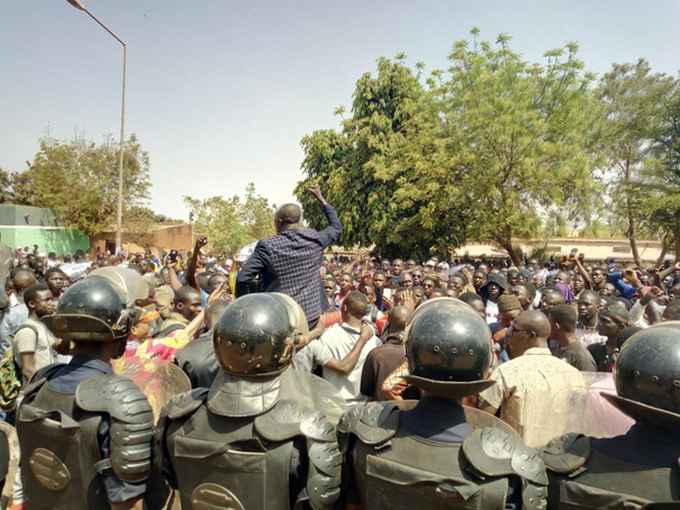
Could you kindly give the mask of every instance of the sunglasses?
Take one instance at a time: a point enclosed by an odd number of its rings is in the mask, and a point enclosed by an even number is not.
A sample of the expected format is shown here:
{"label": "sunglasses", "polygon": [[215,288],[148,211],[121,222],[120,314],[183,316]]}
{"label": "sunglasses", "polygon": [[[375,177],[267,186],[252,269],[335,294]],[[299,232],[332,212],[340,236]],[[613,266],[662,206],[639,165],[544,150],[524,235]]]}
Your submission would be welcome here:
{"label": "sunglasses", "polygon": [[428,288],[433,288],[434,286],[434,285],[427,283],[426,282],[423,286],[423,287]]}

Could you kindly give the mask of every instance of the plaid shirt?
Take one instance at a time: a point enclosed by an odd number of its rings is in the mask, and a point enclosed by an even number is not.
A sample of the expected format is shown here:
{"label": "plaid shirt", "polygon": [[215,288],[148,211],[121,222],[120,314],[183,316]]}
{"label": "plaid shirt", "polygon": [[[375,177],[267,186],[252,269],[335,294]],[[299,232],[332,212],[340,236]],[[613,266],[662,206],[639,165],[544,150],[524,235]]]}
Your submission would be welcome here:
{"label": "plaid shirt", "polygon": [[332,206],[325,204],[323,209],[329,223],[328,227],[321,231],[303,228],[286,230],[269,238],[258,242],[252,255],[239,272],[237,279],[237,295],[246,294],[252,281],[259,275],[261,279],[260,288],[266,292],[282,292],[294,298],[304,311],[308,320],[313,321],[321,315],[321,298],[323,290],[319,272],[323,256],[323,250],[339,238],[342,228],[336,212]]}

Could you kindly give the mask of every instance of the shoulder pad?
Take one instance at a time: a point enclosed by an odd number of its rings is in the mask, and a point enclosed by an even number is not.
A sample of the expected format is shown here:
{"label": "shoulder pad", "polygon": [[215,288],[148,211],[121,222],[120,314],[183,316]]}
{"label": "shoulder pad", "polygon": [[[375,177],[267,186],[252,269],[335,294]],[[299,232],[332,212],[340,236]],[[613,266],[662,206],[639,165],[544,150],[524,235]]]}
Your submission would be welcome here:
{"label": "shoulder pad", "polygon": [[544,462],[537,450],[525,446],[519,437],[502,430],[493,428],[477,429],[466,438],[463,444],[463,453],[472,466],[482,475],[495,477],[515,474],[526,480],[538,485],[544,486],[548,484],[548,480]]}
{"label": "shoulder pad", "polygon": [[50,380],[55,372],[65,364],[52,364],[37,371],[31,379],[31,381],[21,389],[21,393],[26,397],[36,393],[44,384],[46,382]]}
{"label": "shoulder pad", "polygon": [[576,433],[570,433],[554,439],[541,449],[541,455],[548,469],[559,474],[569,474],[581,468],[586,462],[590,456],[591,450],[591,445],[590,438]]}
{"label": "shoulder pad", "polygon": [[208,388],[198,388],[180,394],[173,397],[166,405],[166,415],[169,420],[175,420],[188,415],[196,411],[205,401],[209,392]]}
{"label": "shoulder pad", "polygon": [[151,469],[151,453],[153,437],[154,419],[151,407],[146,397],[130,379],[111,374],[92,378],[80,383],[76,390],[76,404],[85,411],[109,413],[110,417],[110,465],[119,480],[129,482],[140,482],[147,478]]}
{"label": "shoulder pad", "polygon": [[254,421],[254,426],[258,433],[268,440],[276,442],[288,440],[294,437],[301,435],[301,424],[304,419],[313,413],[296,402],[291,400],[281,400],[271,409],[265,413],[256,417]]}
{"label": "shoulder pad", "polygon": [[30,383],[25,386],[21,389],[21,394],[26,398],[31,396],[38,392],[38,390],[49,380],[45,377],[41,377],[37,378],[34,377]]}
{"label": "shoulder pad", "polygon": [[364,404],[359,404],[352,407],[341,416],[337,427],[338,437],[342,450],[346,453],[351,443],[350,436],[355,436],[365,444],[373,446],[378,445],[390,440],[398,432],[400,407],[394,403],[388,402],[372,402]]}
{"label": "shoulder pad", "polygon": [[387,402],[373,402],[359,406],[355,412],[359,414],[353,419],[351,424],[353,428],[351,432],[355,434],[362,442],[368,445],[377,445],[385,442],[394,437],[398,430],[400,409],[397,405]]}
{"label": "shoulder pad", "polygon": [[141,391],[130,379],[112,374],[108,374],[89,379],[82,382],[77,387],[75,396],[76,404],[83,410],[93,412],[103,412],[120,421],[133,423],[147,421],[150,417],[153,422],[151,408],[145,396]]}

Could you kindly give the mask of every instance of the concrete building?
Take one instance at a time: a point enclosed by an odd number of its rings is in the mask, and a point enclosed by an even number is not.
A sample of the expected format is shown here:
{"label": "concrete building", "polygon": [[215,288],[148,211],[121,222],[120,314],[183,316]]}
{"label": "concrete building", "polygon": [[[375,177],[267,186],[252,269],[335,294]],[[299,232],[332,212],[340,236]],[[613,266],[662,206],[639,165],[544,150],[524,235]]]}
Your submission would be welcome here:
{"label": "concrete building", "polygon": [[90,246],[89,238],[78,230],[64,227],[50,209],[10,204],[0,204],[0,244],[13,249],[24,247],[32,249],[34,245],[38,246],[39,252],[44,253],[54,252],[58,255],[71,254],[78,250],[88,251]]}

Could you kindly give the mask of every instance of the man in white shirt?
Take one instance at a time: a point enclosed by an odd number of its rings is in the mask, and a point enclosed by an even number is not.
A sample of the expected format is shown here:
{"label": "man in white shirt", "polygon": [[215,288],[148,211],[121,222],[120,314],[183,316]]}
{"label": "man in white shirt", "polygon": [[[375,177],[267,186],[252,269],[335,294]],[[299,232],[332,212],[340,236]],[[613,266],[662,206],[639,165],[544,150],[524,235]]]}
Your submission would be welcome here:
{"label": "man in white shirt", "polygon": [[348,402],[357,402],[367,399],[360,392],[361,377],[365,360],[370,351],[381,344],[370,325],[362,321],[368,306],[368,301],[365,295],[357,291],[351,291],[344,300],[341,307],[342,324],[336,324],[324,332],[320,339],[311,342],[296,355],[295,364],[310,370],[316,366],[323,366],[323,377],[337,388],[340,396]]}

